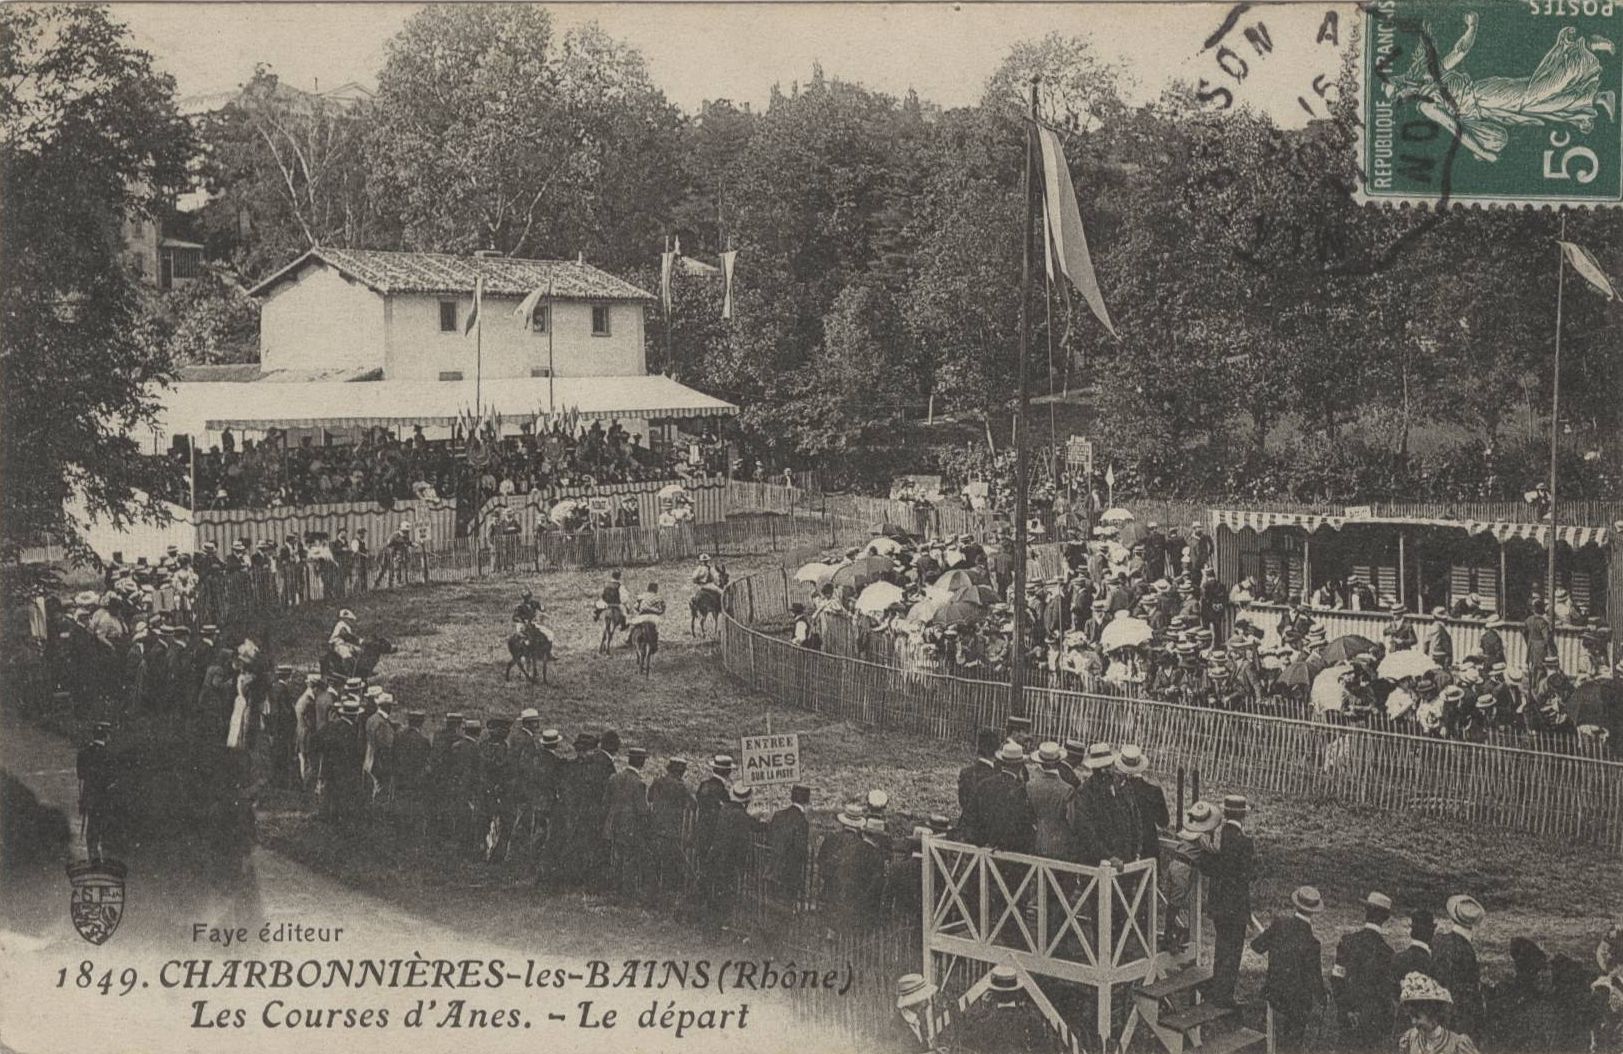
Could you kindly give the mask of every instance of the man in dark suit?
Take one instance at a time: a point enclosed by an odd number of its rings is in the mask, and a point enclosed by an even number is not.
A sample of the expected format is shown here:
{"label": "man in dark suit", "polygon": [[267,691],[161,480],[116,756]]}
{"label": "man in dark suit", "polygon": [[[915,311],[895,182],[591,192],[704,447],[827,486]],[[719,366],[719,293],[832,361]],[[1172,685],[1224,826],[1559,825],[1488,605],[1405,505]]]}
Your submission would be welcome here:
{"label": "man in dark suit", "polygon": [[648,793],[650,810],[649,831],[650,866],[652,887],[660,895],[682,892],[685,882],[685,862],[683,844],[683,828],[688,812],[695,807],[695,796],[683,780],[688,762],[680,757],[667,760],[667,772],[653,781]]}
{"label": "man in dark suit", "polygon": [[884,833],[884,823],[878,817],[863,817],[860,829],[850,824],[852,831],[860,830],[855,839],[845,841],[835,859],[837,894],[842,899],[841,912],[848,925],[857,928],[872,927],[881,920],[886,876],[886,855],[880,843]]}
{"label": "man in dark suit", "polygon": [[696,807],[693,834],[693,845],[696,861],[702,864],[707,855],[721,806],[728,798],[728,787],[734,767],[732,756],[719,754],[712,759],[710,773],[699,785],[695,795]]}
{"label": "man in dark suit", "polygon": [[998,769],[976,786],[974,807],[983,826],[983,843],[997,850],[1028,853],[1033,850],[1035,818],[1022,776],[1025,766],[1025,754],[1017,743],[1007,742],[997,752]]}
{"label": "man in dark suit", "polygon": [[809,849],[809,824],[805,809],[810,801],[810,787],[795,785],[790,790],[790,803],[771,817],[767,825],[767,837],[773,863],[773,880],[778,896],[790,905],[797,905],[805,891],[806,873]]}
{"label": "man in dark suit", "polygon": [[1390,999],[1395,1003],[1399,995],[1403,978],[1410,973],[1419,973],[1429,977],[1433,972],[1431,946],[1435,933],[1435,923],[1432,913],[1424,909],[1416,909],[1410,915],[1410,937],[1407,945],[1394,955],[1392,967],[1392,982]]}
{"label": "man in dark suit", "polygon": [[861,802],[850,802],[836,818],[840,831],[824,836],[818,847],[816,865],[820,883],[819,902],[831,926],[842,926],[848,923],[850,913],[850,901],[842,884],[844,879],[843,858],[855,849],[866,822],[866,810]]}
{"label": "man in dark suit", "polygon": [[1245,934],[1251,915],[1251,887],[1255,866],[1254,845],[1242,827],[1249,813],[1248,801],[1241,795],[1227,795],[1223,801],[1224,822],[1215,835],[1216,849],[1197,858],[1197,865],[1211,881],[1208,902],[1215,932],[1213,975],[1207,989],[1208,1001],[1222,1007],[1233,1007]]}
{"label": "man in dark suit", "polygon": [[642,770],[647,758],[646,750],[639,747],[627,748],[627,766],[616,773],[608,781],[603,836],[609,846],[611,874],[621,893],[629,895],[639,893],[643,887],[647,849],[647,832],[649,813],[648,789],[643,779]]}
{"label": "man in dark suit", "polygon": [[1130,822],[1130,812],[1124,807],[1129,799],[1116,793],[1114,769],[1116,753],[1109,743],[1096,743],[1089,747],[1082,764],[1089,775],[1076,789],[1070,808],[1070,823],[1075,839],[1079,862],[1093,867],[1106,860],[1131,858],[1136,842],[1135,828]]}
{"label": "man in dark suit", "polygon": [[1545,601],[1541,598],[1534,598],[1531,603],[1531,612],[1524,622],[1523,629],[1526,651],[1524,663],[1531,676],[1536,676],[1541,669],[1546,655],[1549,651],[1552,631],[1550,622],[1546,614]]}
{"label": "man in dark suit", "polygon": [[749,864],[761,823],[748,812],[752,789],[735,782],[729,788],[728,801],[718,806],[713,834],[703,864],[705,911],[708,923],[713,930],[719,930],[727,921],[739,892],[741,878]]}
{"label": "man in dark suit", "polygon": [[1344,1048],[1352,1054],[1387,1050],[1391,1042],[1394,1019],[1394,995],[1398,986],[1393,976],[1394,953],[1384,937],[1382,929],[1391,916],[1392,901],[1384,893],[1372,892],[1365,899],[1365,923],[1358,929],[1345,934],[1338,941],[1331,983]]}
{"label": "man in dark suit", "polygon": [[1159,853],[1161,832],[1169,826],[1170,819],[1164,791],[1157,785],[1147,780],[1148,760],[1140,747],[1130,744],[1123,746],[1118,753],[1115,768],[1118,794],[1130,798],[1135,807],[1130,815],[1137,822],[1130,838],[1135,859],[1156,858]]}
{"label": "man in dark suit", "polygon": [[1479,962],[1474,944],[1474,933],[1486,914],[1478,901],[1467,895],[1455,895],[1446,901],[1446,912],[1450,927],[1448,931],[1437,935],[1432,943],[1432,977],[1453,995],[1454,1028],[1475,1038],[1479,1035],[1484,1011]]}
{"label": "man in dark suit", "polygon": [[1268,956],[1268,967],[1262,992],[1273,1014],[1276,1050],[1289,1054],[1302,1049],[1307,1025],[1315,1008],[1325,1003],[1325,992],[1320,958],[1322,945],[1312,932],[1311,918],[1323,910],[1322,898],[1315,888],[1302,885],[1291,894],[1294,911],[1291,915],[1275,917],[1264,931],[1251,942],[1252,951]]}

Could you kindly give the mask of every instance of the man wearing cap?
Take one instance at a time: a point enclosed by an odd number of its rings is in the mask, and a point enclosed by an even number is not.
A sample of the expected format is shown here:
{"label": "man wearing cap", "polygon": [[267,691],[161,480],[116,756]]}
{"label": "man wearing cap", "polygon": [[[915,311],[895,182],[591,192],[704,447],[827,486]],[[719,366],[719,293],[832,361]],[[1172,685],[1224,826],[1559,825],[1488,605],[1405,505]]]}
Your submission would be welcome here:
{"label": "man wearing cap", "polygon": [[370,799],[387,801],[391,796],[392,778],[392,753],[397,729],[392,716],[394,701],[392,694],[384,692],[377,697],[376,710],[365,719],[364,727],[365,747],[363,770],[371,779]]}
{"label": "man wearing cap", "polygon": [[1083,763],[1087,776],[1075,791],[1070,806],[1070,821],[1080,864],[1097,867],[1102,861],[1131,859],[1137,846],[1136,823],[1132,818],[1130,798],[1117,794],[1115,772],[1116,752],[1109,743],[1097,742],[1089,747]]}
{"label": "man wearing cap", "polygon": [[1065,756],[1057,768],[1060,777],[1073,789],[1081,785],[1088,744],[1079,739],[1069,738],[1062,744]]}
{"label": "man wearing cap", "polygon": [[1126,796],[1133,806],[1128,815],[1136,821],[1133,840],[1132,859],[1153,859],[1159,855],[1161,833],[1171,823],[1164,790],[1145,778],[1149,765],[1148,760],[1141,748],[1133,744],[1125,744],[1118,752],[1114,768],[1117,779],[1117,794]]}
{"label": "man wearing cap", "polygon": [[1273,1015],[1276,1050],[1289,1054],[1302,1048],[1307,1026],[1314,1010],[1326,1000],[1321,961],[1321,946],[1312,929],[1311,918],[1323,910],[1322,898],[1315,887],[1301,886],[1292,893],[1293,913],[1275,917],[1264,931],[1251,941],[1252,951],[1268,956],[1268,966],[1262,992]]}
{"label": "man wearing cap", "polygon": [[803,785],[793,785],[790,791],[790,803],[770,817],[766,829],[773,867],[772,880],[778,897],[790,906],[797,906],[805,892],[809,847],[809,823],[806,812],[811,796],[811,789]]}
{"label": "man wearing cap", "polygon": [[1034,816],[1024,780],[1026,756],[1020,745],[1012,740],[1005,742],[996,753],[997,771],[984,779],[976,788],[977,801],[975,812],[983,827],[984,844],[999,850],[1028,853],[1033,851],[1034,831]]}
{"label": "man wearing cap", "polygon": [[354,625],[358,620],[352,610],[346,608],[340,610],[329,636],[328,645],[335,657],[345,662],[352,660],[355,656],[359,640]]}
{"label": "man wearing cap", "polygon": [[1474,944],[1475,931],[1485,917],[1485,911],[1479,902],[1469,895],[1454,895],[1446,901],[1445,912],[1449,926],[1446,932],[1439,933],[1432,943],[1432,976],[1454,996],[1454,1022],[1460,1031],[1475,1037],[1479,1034],[1484,1010],[1479,961]]}
{"label": "man wearing cap", "polygon": [[1394,1004],[1397,1000],[1402,980],[1414,972],[1430,976],[1433,970],[1431,944],[1435,937],[1435,921],[1431,912],[1425,909],[1416,909],[1410,913],[1409,940],[1394,956],[1391,973],[1392,983],[1389,998]]}
{"label": "man wearing cap", "polygon": [[302,789],[309,790],[313,788],[316,769],[313,744],[317,730],[315,710],[316,700],[323,692],[324,681],[318,673],[306,674],[304,690],[293,703],[295,768],[293,774]]}
{"label": "man wearing cap", "polygon": [[97,721],[90,739],[77,753],[76,770],[78,785],[78,807],[81,818],[81,830],[88,859],[93,862],[100,862],[104,854],[109,819],[113,812],[116,778],[109,745],[112,726],[110,722]]}
{"label": "man wearing cap", "polygon": [[346,827],[352,822],[361,802],[363,781],[362,768],[363,759],[358,724],[360,705],[353,697],[347,697],[340,705],[337,715],[328,721],[317,736],[320,770],[318,786],[321,800],[321,813],[328,821]]}
{"label": "man wearing cap", "polygon": [[701,862],[707,857],[719,809],[728,796],[728,785],[733,773],[734,763],[731,756],[717,753],[711,761],[709,774],[701,781],[695,794],[695,817],[693,831],[693,847],[696,860]]}
{"label": "man wearing cap", "polygon": [[1065,861],[1074,861],[1077,857],[1076,837],[1069,824],[1069,807],[1075,792],[1060,774],[1060,766],[1063,762],[1063,753],[1060,744],[1050,741],[1041,744],[1036,752],[1038,769],[1027,785],[1026,791],[1034,817],[1034,851],[1037,855]]}
{"label": "man wearing cap", "polygon": [[736,781],[729,786],[727,800],[718,806],[713,834],[701,868],[705,894],[705,914],[712,931],[719,931],[727,921],[740,890],[740,883],[762,825],[747,811],[753,792],[741,782]]}
{"label": "man wearing cap", "polygon": [[613,774],[608,781],[604,822],[602,835],[609,848],[609,867],[611,879],[623,895],[633,895],[643,891],[649,815],[648,788],[641,773],[647,758],[647,750],[634,746],[626,749],[626,766]]}
{"label": "man wearing cap", "polygon": [[395,799],[401,804],[404,819],[413,842],[421,838],[426,820],[426,778],[431,745],[423,730],[427,714],[420,710],[409,710],[406,715],[406,726],[397,733],[394,739],[391,755]]}
{"label": "man wearing cap", "polygon": [[482,853],[485,831],[480,829],[476,821],[480,806],[479,742],[483,732],[483,722],[476,718],[468,716],[459,722],[456,737],[450,747],[448,773],[450,807],[453,820],[453,847],[458,854]]}
{"label": "man wearing cap", "polygon": [[688,763],[684,758],[672,758],[667,761],[665,773],[655,779],[649,789],[649,832],[651,892],[661,896],[682,892],[685,885],[686,862],[682,841],[683,826],[689,813],[695,806],[695,796],[684,781]]}
{"label": "man wearing cap", "polygon": [[932,1002],[938,990],[936,986],[927,982],[923,975],[914,973],[904,975],[897,980],[895,1005],[897,1012],[896,1042],[890,1045],[897,1050],[926,1054],[937,1049],[936,1038],[937,1027]]}
{"label": "man wearing cap", "polygon": [[1224,820],[1214,837],[1215,849],[1198,857],[1197,865],[1210,881],[1208,904],[1215,931],[1212,978],[1207,988],[1208,1000],[1221,1007],[1233,1007],[1246,928],[1251,918],[1251,887],[1255,866],[1254,845],[1242,827],[1249,813],[1248,801],[1241,795],[1229,794],[1223,800]]}
{"label": "man wearing cap", "polygon": [[1355,1054],[1385,1050],[1390,1042],[1394,1023],[1396,980],[1393,975],[1394,952],[1383,935],[1383,928],[1391,916],[1392,902],[1385,894],[1372,890],[1365,899],[1363,926],[1342,935],[1338,942],[1330,987],[1335,998],[1336,1014],[1344,1047]]}

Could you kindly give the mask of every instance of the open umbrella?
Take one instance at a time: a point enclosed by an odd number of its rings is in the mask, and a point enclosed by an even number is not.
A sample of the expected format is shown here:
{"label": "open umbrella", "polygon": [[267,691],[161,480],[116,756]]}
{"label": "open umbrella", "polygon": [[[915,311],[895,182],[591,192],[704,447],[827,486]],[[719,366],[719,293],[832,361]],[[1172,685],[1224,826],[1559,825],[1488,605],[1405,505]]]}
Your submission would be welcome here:
{"label": "open umbrella", "polygon": [[1132,512],[1124,508],[1117,507],[1105,511],[1099,518],[1099,522],[1109,524],[1119,524],[1137,519]]}
{"label": "open umbrella", "polygon": [[1378,676],[1388,680],[1396,681],[1419,676],[1437,668],[1437,664],[1425,653],[1413,648],[1393,652],[1382,659],[1377,669]]}
{"label": "open umbrella", "polygon": [[548,517],[551,521],[559,526],[563,526],[583,507],[583,503],[574,499],[562,499],[549,510]]}
{"label": "open umbrella", "polygon": [[796,573],[794,577],[796,581],[820,585],[828,581],[838,568],[825,563],[813,562],[802,566]]}
{"label": "open umbrella", "polygon": [[888,582],[879,581],[869,584],[857,597],[855,603],[856,610],[864,614],[879,615],[891,607],[903,601],[903,591],[900,587]]}
{"label": "open umbrella", "polygon": [[1148,623],[1141,619],[1129,617],[1115,618],[1103,628],[1100,639],[1100,647],[1103,652],[1108,653],[1121,648],[1141,646],[1149,643],[1154,634]]}
{"label": "open umbrella", "polygon": [[1623,740],[1623,692],[1619,691],[1618,682],[1610,679],[1599,679],[1585,682],[1577,687],[1561,704],[1575,726],[1593,725],[1606,729],[1613,740]]}
{"label": "open umbrella", "polygon": [[1315,713],[1340,712],[1345,708],[1346,696],[1341,683],[1342,678],[1352,669],[1349,663],[1339,663],[1325,669],[1317,675],[1312,684],[1310,694],[1310,701]]}
{"label": "open umbrella", "polygon": [[[918,617],[920,621],[940,625],[950,625],[955,623],[975,621],[984,614],[984,608],[977,604],[958,600],[943,602],[927,600],[915,606],[909,613],[910,617]],[[926,611],[920,612],[921,607],[927,607]]]}
{"label": "open umbrella", "polygon": [[1323,659],[1331,665],[1349,662],[1356,655],[1372,652],[1376,647],[1375,643],[1360,635],[1348,634],[1339,637],[1329,643],[1323,652]]}
{"label": "open umbrella", "polygon": [[848,587],[859,590],[880,579],[886,574],[895,570],[895,563],[888,557],[869,555],[861,556],[835,571],[831,580],[837,587]]}
{"label": "open umbrella", "polygon": [[903,547],[901,542],[894,538],[883,536],[872,539],[866,546],[866,552],[870,554],[888,556],[893,555],[901,551]]}
{"label": "open umbrella", "polygon": [[1306,661],[1296,661],[1286,667],[1280,676],[1279,683],[1289,687],[1309,687],[1314,683],[1316,672],[1312,666]]}
{"label": "open umbrella", "polygon": [[979,586],[966,570],[954,569],[939,576],[925,591],[927,597],[944,600],[979,600]]}

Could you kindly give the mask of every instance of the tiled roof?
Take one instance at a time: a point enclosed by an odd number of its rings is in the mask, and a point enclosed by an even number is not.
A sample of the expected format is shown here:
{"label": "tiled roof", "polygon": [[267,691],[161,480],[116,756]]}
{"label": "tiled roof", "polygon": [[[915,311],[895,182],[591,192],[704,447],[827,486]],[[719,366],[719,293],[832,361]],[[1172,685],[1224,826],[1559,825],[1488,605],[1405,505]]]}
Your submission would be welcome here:
{"label": "tiled roof", "polygon": [[249,291],[260,296],[313,262],[320,262],[384,295],[411,294],[472,294],[476,277],[483,274],[486,295],[521,298],[551,282],[557,299],[634,301],[653,300],[652,295],[606,272],[583,262],[496,257],[458,256],[449,254],[314,248]]}

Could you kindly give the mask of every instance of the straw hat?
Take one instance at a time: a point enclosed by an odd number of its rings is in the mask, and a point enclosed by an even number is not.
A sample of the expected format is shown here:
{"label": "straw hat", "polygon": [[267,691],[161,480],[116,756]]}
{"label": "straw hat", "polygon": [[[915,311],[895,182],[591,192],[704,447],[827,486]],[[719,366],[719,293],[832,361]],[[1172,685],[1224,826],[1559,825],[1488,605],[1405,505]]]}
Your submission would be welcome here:
{"label": "straw hat", "polygon": [[1199,834],[1209,833],[1217,829],[1222,823],[1222,818],[1217,807],[1206,801],[1195,801],[1186,809],[1183,823],[1184,829]]}
{"label": "straw hat", "polygon": [[1453,999],[1449,991],[1431,977],[1419,972],[1411,972],[1402,979],[1400,990],[1400,1002],[1407,1004],[1412,1003],[1430,1003],[1452,1005]]}
{"label": "straw hat", "polygon": [[897,980],[895,1007],[899,1010],[930,1000],[938,990],[937,986],[930,983],[920,974],[905,974]]}

